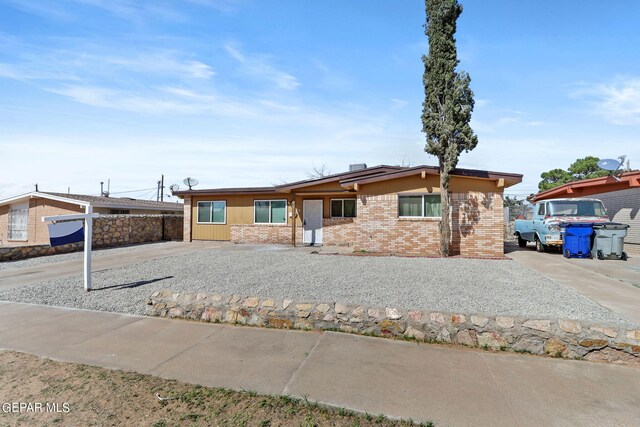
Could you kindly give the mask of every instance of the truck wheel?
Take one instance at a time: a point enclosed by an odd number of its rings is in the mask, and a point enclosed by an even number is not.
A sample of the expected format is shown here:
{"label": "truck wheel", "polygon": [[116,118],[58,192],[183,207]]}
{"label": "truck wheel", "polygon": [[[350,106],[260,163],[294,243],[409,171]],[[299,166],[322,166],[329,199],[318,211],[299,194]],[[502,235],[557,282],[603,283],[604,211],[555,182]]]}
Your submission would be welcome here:
{"label": "truck wheel", "polygon": [[621,260],[626,261],[627,261],[628,257],[626,253],[627,252],[622,252],[621,256]]}
{"label": "truck wheel", "polygon": [[520,248],[524,248],[526,247],[528,242],[524,239],[519,236],[518,237],[518,245]]}
{"label": "truck wheel", "polygon": [[542,253],[542,252],[546,252],[546,248],[545,245],[543,245],[539,239],[536,239],[535,244],[536,242],[536,251]]}
{"label": "truck wheel", "polygon": [[569,249],[565,250],[564,256],[567,258],[571,258],[571,255],[569,250],[567,250]]}
{"label": "truck wheel", "polygon": [[597,258],[600,260],[604,260],[604,255],[602,251],[600,250],[598,250],[597,253]]}

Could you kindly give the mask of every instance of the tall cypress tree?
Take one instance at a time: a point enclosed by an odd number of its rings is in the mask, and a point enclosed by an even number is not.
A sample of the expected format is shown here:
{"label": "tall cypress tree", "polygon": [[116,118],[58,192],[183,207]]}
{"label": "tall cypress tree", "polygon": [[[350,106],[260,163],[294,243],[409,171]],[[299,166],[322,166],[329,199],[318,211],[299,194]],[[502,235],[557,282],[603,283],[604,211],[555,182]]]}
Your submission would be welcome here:
{"label": "tall cypress tree", "polygon": [[468,152],[477,146],[477,138],[469,124],[474,106],[473,93],[469,86],[470,78],[467,73],[455,71],[459,63],[455,42],[456,22],[462,11],[462,7],[457,0],[426,0],[426,18],[425,33],[428,38],[429,50],[428,55],[422,57],[425,67],[423,81],[425,92],[422,116],[423,131],[426,137],[425,151],[438,158],[440,173],[441,209],[440,233],[440,252],[442,256],[448,256],[450,252],[451,234],[449,192],[450,173],[456,166],[462,150]]}

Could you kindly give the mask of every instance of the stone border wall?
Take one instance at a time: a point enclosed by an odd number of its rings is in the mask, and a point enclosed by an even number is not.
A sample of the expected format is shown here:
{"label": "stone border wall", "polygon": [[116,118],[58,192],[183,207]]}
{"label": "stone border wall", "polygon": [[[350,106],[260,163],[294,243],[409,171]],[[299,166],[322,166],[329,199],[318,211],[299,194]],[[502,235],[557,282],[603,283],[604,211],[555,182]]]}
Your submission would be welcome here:
{"label": "stone border wall", "polygon": [[147,314],[153,316],[271,327],[316,330],[333,330],[359,334],[404,338],[420,341],[450,343],[496,350],[503,350],[574,359],[582,359],[640,366],[640,329],[627,329],[611,326],[602,326],[570,320],[532,319],[504,316],[488,316],[463,313],[448,313],[419,310],[407,310],[389,307],[384,308],[328,302],[322,303],[298,302],[291,299],[283,299],[214,295],[199,293],[176,293],[168,289],[154,293],[147,301]]}
{"label": "stone border wall", "polygon": [[24,259],[42,256],[60,254],[80,251],[84,248],[84,243],[73,243],[65,245],[54,247],[47,245],[16,246],[14,247],[0,247],[0,262],[7,261],[11,261]]}
{"label": "stone border wall", "polygon": [[[103,248],[142,243],[156,242],[164,240],[177,240],[182,241],[183,223],[183,217],[178,215],[104,215],[95,219],[93,225],[92,244],[93,248]],[[0,247],[0,262],[17,260],[41,256],[80,251],[84,248],[84,243],[74,243],[55,247],[47,245],[14,246]]]}

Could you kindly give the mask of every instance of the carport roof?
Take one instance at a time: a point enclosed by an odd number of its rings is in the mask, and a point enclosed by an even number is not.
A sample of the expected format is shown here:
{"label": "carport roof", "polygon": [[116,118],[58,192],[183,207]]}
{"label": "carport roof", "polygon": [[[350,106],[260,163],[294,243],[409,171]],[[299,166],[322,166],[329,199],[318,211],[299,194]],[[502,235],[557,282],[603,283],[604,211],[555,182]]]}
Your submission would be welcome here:
{"label": "carport roof", "polygon": [[572,182],[541,192],[531,197],[531,201],[537,201],[565,197],[581,197],[623,190],[631,188],[640,188],[640,171],[635,171],[631,172],[626,172],[617,177],[609,176],[595,178]]}

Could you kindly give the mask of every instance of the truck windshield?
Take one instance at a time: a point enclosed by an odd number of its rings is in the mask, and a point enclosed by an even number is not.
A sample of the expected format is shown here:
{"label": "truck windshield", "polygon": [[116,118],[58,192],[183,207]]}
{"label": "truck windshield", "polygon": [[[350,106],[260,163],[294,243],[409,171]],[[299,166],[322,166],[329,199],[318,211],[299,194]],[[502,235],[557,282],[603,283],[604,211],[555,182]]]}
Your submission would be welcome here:
{"label": "truck windshield", "polygon": [[593,216],[597,217],[606,216],[606,212],[604,206],[600,201],[580,200],[571,201],[568,200],[564,201],[553,201],[548,203],[548,214],[552,216]]}

